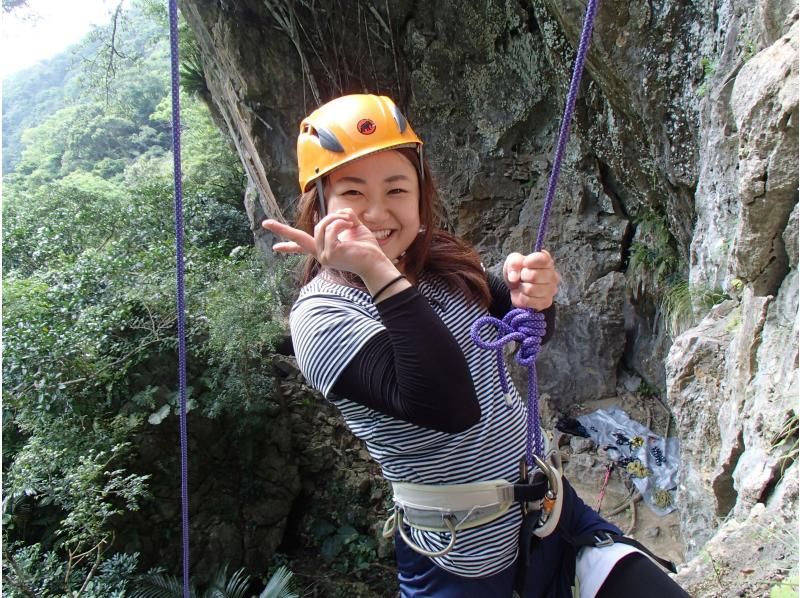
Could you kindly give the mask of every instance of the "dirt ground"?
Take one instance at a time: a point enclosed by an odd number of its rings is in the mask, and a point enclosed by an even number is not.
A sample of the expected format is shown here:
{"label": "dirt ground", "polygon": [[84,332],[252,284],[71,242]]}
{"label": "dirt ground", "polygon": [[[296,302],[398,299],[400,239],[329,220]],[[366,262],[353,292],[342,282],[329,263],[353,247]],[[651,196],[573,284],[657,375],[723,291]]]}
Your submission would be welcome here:
{"label": "dirt ground", "polygon": [[[676,510],[665,516],[658,515],[640,498],[632,502],[631,498],[639,495],[618,468],[613,468],[600,507],[601,515],[650,549],[653,553],[678,565],[685,561],[685,546],[680,537],[678,514]],[[585,439],[565,434],[556,435],[564,463],[564,473],[580,497],[591,507],[597,509],[609,460]],[[666,436],[674,426],[666,409],[657,398],[643,398],[637,394],[620,389],[617,397],[574,405],[566,415],[573,417],[616,406],[621,408],[633,419],[644,425],[660,436]],[[553,414],[551,419],[556,420],[557,416]]]}

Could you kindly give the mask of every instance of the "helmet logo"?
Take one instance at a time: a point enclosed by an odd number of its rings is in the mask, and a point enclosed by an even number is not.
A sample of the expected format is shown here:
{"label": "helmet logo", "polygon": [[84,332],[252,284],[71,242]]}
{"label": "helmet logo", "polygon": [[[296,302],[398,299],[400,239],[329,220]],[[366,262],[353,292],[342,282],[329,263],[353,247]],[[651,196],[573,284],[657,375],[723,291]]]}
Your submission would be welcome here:
{"label": "helmet logo", "polygon": [[359,132],[364,135],[370,135],[375,132],[376,128],[376,124],[373,120],[366,118],[359,120],[356,126]]}

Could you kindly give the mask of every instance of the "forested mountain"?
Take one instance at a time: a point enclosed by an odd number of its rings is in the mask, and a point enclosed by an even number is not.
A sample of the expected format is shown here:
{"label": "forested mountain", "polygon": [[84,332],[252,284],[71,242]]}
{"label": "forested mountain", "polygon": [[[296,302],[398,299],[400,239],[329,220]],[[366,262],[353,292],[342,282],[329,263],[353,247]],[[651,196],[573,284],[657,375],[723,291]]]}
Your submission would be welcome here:
{"label": "forested mountain", "polygon": [[62,109],[98,105],[144,123],[152,110],[143,96],[149,96],[150,101],[164,92],[168,74],[164,67],[169,52],[163,22],[158,21],[153,7],[141,2],[136,9],[138,17],[131,12],[122,12],[117,17],[116,31],[112,26],[96,27],[79,43],[72,46],[55,56],[31,67],[13,74],[3,80],[3,173],[7,174],[16,170],[23,151],[23,133],[48,121],[53,126],[67,125],[79,128],[82,123],[74,115],[58,114]]}
{"label": "forested mountain", "polygon": [[13,171],[20,157],[22,149],[21,135],[23,131],[33,127],[65,105],[67,95],[74,92],[68,91],[75,73],[70,67],[75,59],[72,54],[62,54],[30,68],[14,74],[3,80],[2,126],[3,130],[2,148],[3,152],[3,172],[8,173]]}

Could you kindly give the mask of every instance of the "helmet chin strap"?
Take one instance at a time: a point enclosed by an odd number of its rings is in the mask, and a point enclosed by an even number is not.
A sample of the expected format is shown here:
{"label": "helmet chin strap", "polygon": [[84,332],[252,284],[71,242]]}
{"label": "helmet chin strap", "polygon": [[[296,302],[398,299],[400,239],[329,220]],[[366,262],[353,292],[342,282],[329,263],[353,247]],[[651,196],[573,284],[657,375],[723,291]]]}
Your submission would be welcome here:
{"label": "helmet chin strap", "polygon": [[320,221],[326,214],[326,210],[324,194],[324,190],[322,181],[322,177],[316,179],[317,198],[319,205],[320,217],[319,215]]}
{"label": "helmet chin strap", "polygon": [[425,178],[424,171],[424,165],[423,146],[424,145],[420,144],[417,146],[417,150],[419,162],[419,168],[418,170],[421,193],[424,189]]}

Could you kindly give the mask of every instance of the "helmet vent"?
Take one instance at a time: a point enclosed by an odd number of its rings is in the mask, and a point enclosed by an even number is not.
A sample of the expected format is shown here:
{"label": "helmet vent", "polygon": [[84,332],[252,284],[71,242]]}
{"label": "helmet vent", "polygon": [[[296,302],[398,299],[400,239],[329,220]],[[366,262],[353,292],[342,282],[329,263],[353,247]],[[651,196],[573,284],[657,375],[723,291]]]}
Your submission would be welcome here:
{"label": "helmet vent", "polygon": [[391,109],[395,120],[398,126],[399,130],[401,134],[405,132],[407,126],[407,122],[405,118],[399,110],[396,105],[392,104]]}
{"label": "helmet vent", "polygon": [[326,150],[339,153],[345,153],[344,149],[334,134],[330,131],[319,126],[316,130],[312,130],[312,134],[315,134],[319,138],[320,144]]}

